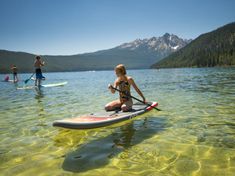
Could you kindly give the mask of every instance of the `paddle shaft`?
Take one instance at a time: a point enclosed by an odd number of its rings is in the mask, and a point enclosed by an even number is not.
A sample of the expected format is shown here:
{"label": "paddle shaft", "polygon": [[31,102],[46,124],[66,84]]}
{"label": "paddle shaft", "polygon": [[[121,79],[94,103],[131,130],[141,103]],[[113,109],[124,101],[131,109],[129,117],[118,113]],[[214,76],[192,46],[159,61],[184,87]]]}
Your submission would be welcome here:
{"label": "paddle shaft", "polygon": [[25,80],[25,84],[33,77],[35,73],[33,73],[30,77],[29,79]]}
{"label": "paddle shaft", "polygon": [[146,104],[159,111],[162,111],[158,108],[153,106],[152,105],[145,102],[137,98],[127,94],[124,92],[112,86],[111,87],[111,88],[121,93],[125,94],[125,95],[134,99],[144,104]]}

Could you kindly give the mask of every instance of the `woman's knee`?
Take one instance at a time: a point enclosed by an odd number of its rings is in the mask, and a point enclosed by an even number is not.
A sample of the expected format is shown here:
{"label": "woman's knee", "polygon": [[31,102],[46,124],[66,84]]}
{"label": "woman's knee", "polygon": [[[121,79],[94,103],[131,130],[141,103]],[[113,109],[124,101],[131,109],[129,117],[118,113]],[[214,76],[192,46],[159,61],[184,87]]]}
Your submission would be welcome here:
{"label": "woman's knee", "polygon": [[107,112],[110,108],[110,107],[107,103],[107,106],[106,104],[104,108]]}
{"label": "woman's knee", "polygon": [[109,103],[105,105],[105,110],[107,111],[111,111],[113,109],[113,105],[112,107]]}
{"label": "woman's knee", "polygon": [[115,101],[109,102],[109,103],[105,105],[105,110],[107,111],[111,111],[117,109],[115,108],[120,108],[121,107],[121,103],[117,100]]}

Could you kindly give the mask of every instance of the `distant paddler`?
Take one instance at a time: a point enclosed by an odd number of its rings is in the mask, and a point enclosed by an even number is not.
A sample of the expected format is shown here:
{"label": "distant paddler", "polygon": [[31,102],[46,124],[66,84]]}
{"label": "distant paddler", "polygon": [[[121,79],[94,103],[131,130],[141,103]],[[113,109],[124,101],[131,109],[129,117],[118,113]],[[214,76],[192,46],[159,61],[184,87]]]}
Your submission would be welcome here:
{"label": "distant paddler", "polygon": [[9,76],[7,74],[4,79],[5,82],[8,82],[9,80]]}
{"label": "distant paddler", "polygon": [[36,56],[34,64],[35,70],[36,75],[35,86],[39,86],[37,87],[41,86],[41,80],[46,78],[42,75],[41,67],[45,65],[45,62],[41,60],[41,57],[40,56]]}
{"label": "distant paddler", "polygon": [[17,65],[12,65],[11,69],[13,74],[13,81],[14,83],[18,82],[18,78],[17,74],[18,70],[16,66]]}

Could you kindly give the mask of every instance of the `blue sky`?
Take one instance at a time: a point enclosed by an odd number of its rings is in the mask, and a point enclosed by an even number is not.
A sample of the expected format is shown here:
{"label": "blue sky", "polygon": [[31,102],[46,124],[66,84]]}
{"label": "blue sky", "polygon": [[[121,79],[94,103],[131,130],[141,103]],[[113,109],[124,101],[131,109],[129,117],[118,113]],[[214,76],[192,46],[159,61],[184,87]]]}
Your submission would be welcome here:
{"label": "blue sky", "polygon": [[0,49],[4,49],[18,51],[23,51],[31,53],[40,54],[67,55],[94,51],[111,48],[126,42],[134,40],[137,38],[148,38],[154,36],[160,36],[167,32],[175,34],[183,38],[195,38],[202,33],[208,32],[228,23],[235,21],[235,0],[0,0]]}

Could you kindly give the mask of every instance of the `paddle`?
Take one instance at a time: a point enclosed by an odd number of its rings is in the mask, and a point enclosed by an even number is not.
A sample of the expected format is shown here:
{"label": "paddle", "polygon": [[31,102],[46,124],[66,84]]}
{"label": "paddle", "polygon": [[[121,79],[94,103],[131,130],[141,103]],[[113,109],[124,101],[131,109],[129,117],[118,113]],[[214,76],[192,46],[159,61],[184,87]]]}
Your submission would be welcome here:
{"label": "paddle", "polygon": [[29,78],[24,81],[25,84],[27,84],[30,79],[31,81],[31,79],[34,75],[36,73],[33,73]]}
{"label": "paddle", "polygon": [[146,104],[159,111],[160,111],[162,110],[156,107],[153,107],[152,105],[141,100],[137,98],[127,94],[124,92],[116,88],[111,85],[111,88],[121,93],[125,94],[125,95],[134,99],[144,104]]}

